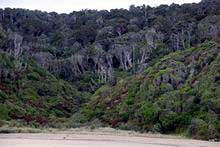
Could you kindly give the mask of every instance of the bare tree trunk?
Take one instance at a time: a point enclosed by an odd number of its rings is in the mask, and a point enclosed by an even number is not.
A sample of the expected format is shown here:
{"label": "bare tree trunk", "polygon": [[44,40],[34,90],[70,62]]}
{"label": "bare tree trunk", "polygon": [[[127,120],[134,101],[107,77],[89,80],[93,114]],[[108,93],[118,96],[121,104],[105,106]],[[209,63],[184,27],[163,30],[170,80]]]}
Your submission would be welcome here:
{"label": "bare tree trunk", "polygon": [[182,43],[183,49],[186,49],[185,42],[185,34],[182,28],[182,36],[181,34],[182,38],[181,41],[182,39]]}

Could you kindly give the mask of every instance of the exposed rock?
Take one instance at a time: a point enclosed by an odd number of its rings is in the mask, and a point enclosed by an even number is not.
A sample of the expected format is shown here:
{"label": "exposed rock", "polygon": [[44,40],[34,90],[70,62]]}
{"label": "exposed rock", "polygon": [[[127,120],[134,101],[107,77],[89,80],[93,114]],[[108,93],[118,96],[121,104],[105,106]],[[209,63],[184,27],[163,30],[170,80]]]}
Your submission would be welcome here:
{"label": "exposed rock", "polygon": [[219,41],[220,33],[220,17],[219,15],[215,15],[213,16],[208,16],[202,20],[200,22],[198,25],[199,32],[199,36],[202,42],[203,41],[207,39],[211,40],[212,39],[217,41],[218,39]]}
{"label": "exposed rock", "polygon": [[9,43],[7,44],[12,44],[14,45],[9,47],[11,47],[9,51],[8,51],[10,55],[15,56],[13,57],[17,58],[21,55],[23,50],[21,44],[22,46],[23,37],[20,35],[16,33],[12,33],[10,32],[8,37],[9,39]]}
{"label": "exposed rock", "polygon": [[50,53],[44,52],[38,52],[32,55],[32,56],[35,61],[43,67],[47,69],[49,68],[50,63],[53,59],[54,58]]}

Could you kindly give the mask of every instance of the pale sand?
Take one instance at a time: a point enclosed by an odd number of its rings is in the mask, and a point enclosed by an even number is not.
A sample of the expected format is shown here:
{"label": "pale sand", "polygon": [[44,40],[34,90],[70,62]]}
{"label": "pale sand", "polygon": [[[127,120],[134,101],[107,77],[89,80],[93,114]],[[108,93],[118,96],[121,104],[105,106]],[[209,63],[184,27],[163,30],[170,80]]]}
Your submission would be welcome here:
{"label": "pale sand", "polygon": [[220,142],[212,142],[186,139],[166,137],[160,138],[156,136],[154,137],[150,135],[148,136],[123,135],[108,135],[100,133],[100,134],[94,132],[94,134],[90,133],[86,134],[86,133],[44,133],[33,134],[29,133],[25,134],[24,133],[18,134],[0,134],[0,147],[220,147]]}

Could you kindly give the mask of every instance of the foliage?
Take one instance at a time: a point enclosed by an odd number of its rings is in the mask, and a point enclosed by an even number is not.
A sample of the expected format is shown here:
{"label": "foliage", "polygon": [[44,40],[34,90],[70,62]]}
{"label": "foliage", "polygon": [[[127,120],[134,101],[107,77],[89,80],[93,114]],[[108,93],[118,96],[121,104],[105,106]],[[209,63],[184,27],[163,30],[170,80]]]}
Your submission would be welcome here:
{"label": "foliage", "polygon": [[[219,59],[219,48],[215,48],[219,45],[210,41],[193,49],[189,49],[171,54],[165,56],[155,63],[145,71],[144,75],[136,75],[127,80],[127,87],[122,87],[124,84],[118,84],[112,87],[105,87],[105,89],[96,93],[96,99],[92,99],[86,106],[90,110],[101,105],[99,112],[106,112],[101,115],[90,115],[90,119],[94,118],[98,118],[104,122],[109,122],[110,125],[125,129],[132,123],[132,127],[133,127],[140,131],[155,131],[163,133],[178,133],[187,134],[193,138],[208,139],[219,138],[219,97],[219,70],[220,64]],[[123,89],[124,90],[117,91],[114,95],[110,92],[114,89]],[[199,64],[200,68],[196,68],[195,66],[189,66],[193,61],[195,65]],[[197,60],[192,60],[197,55]],[[95,114],[92,110],[90,114]],[[190,73],[193,69],[194,74]],[[188,65],[188,69],[184,67]],[[110,104],[110,109],[108,108]]]}
{"label": "foliage", "polygon": [[[79,92],[66,82],[57,79],[52,75],[48,73],[45,69],[43,69],[33,61],[30,60],[26,61],[26,59],[22,57],[19,60],[11,58],[8,55],[0,53],[1,61],[0,65],[2,70],[0,79],[2,80],[0,85],[1,91],[0,95],[1,99],[1,119],[22,119],[23,123],[28,123],[28,125],[36,125],[34,126],[43,125],[47,125],[54,122],[50,122],[47,118],[49,115],[53,115],[56,117],[68,117],[74,112],[75,112],[78,106],[76,104],[79,100],[76,99],[86,99],[84,94]],[[23,67],[17,66],[24,62],[24,60],[27,65]],[[80,105],[80,102],[77,104]]]}
{"label": "foliage", "polygon": [[220,139],[220,56],[219,33],[220,16],[219,0],[205,0],[196,4],[187,4],[181,5],[173,4],[169,6],[163,5],[153,8],[146,6],[130,6],[129,10],[124,9],[100,10],[89,10],[75,11],[69,14],[61,14],[10,8],[0,9],[0,125],[8,121],[35,127],[78,127],[82,125],[91,125],[91,128],[102,125],[144,132],[148,131],[164,133],[179,133],[200,139]]}

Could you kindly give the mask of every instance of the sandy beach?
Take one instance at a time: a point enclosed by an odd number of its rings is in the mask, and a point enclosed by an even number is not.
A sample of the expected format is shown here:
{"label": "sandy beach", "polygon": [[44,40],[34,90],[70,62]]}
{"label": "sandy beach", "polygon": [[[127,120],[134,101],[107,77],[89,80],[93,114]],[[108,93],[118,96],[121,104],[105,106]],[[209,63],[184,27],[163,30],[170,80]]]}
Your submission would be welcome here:
{"label": "sandy beach", "polygon": [[91,133],[78,133],[80,134],[74,133],[73,134],[67,133],[14,133],[10,134],[0,134],[0,147],[220,147],[220,142],[212,142],[196,140],[180,138],[166,138],[162,137],[162,138],[154,136],[144,136],[126,135],[122,135],[102,134],[94,133],[94,135]]}

